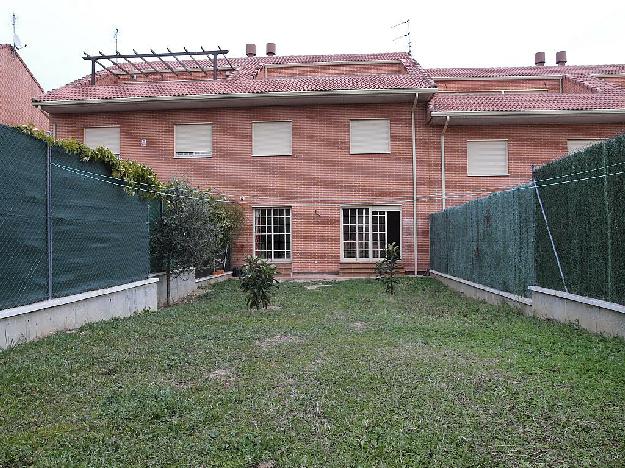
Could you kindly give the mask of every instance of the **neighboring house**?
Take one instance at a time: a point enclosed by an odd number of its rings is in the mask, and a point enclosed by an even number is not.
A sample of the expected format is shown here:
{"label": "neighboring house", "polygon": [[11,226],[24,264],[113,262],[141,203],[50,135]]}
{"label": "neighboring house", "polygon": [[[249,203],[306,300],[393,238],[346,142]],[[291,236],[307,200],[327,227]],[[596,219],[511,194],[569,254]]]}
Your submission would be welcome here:
{"label": "neighboring house", "polygon": [[401,245],[402,267],[408,273],[429,269],[428,215],[443,208],[488,192],[530,180],[532,167],[561,156],[569,150],[625,131],[625,65],[425,70],[406,53],[386,54],[248,57],[219,62],[219,79],[207,78],[193,61],[142,64],[143,74],[130,75],[116,68],[96,73],[94,85],[89,76],[47,93],[36,103],[49,113],[57,137],[82,139],[90,146],[105,145],[123,157],[151,165],[163,179],[180,177],[199,187],[211,187],[242,203],[248,220],[235,245],[235,266],[251,253],[273,260],[284,274],[370,274],[386,243],[394,241]]}
{"label": "neighboring house", "polygon": [[15,49],[10,44],[0,44],[0,123],[8,125],[30,124],[43,130],[49,130],[49,125],[47,115],[39,109],[32,106],[32,99],[41,96],[44,91]]}

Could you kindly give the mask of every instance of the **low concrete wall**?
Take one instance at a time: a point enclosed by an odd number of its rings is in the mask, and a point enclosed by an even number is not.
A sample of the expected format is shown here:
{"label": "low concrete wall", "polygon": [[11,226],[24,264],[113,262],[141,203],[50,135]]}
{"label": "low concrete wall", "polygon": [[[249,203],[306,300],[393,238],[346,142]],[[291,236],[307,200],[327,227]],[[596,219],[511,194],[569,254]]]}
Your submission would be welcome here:
{"label": "low concrete wall", "polygon": [[[190,295],[194,293],[197,287],[195,279],[195,269],[191,268],[182,272],[177,276],[173,274],[170,279],[170,296],[171,304],[178,302]],[[162,272],[150,275],[151,277],[159,279],[158,286],[158,307],[162,307],[167,305],[167,292],[166,273]]]}
{"label": "low concrete wall", "polygon": [[228,271],[221,274],[215,275],[211,275],[204,277],[195,279],[196,287],[202,287],[214,283],[224,281],[228,279],[232,278],[232,272]]}
{"label": "low concrete wall", "polygon": [[625,306],[600,300],[593,299],[564,292],[539,287],[531,286],[533,307],[532,314],[538,317],[566,323],[574,323],[587,330],[608,336],[617,336],[625,338]]}
{"label": "low concrete wall", "polygon": [[600,300],[535,286],[528,287],[532,294],[532,299],[518,296],[459,278],[432,270],[430,272],[432,276],[450,288],[472,298],[482,300],[495,305],[506,303],[517,308],[527,315],[553,320],[565,323],[575,323],[580,327],[592,332],[608,336],[617,336],[625,338],[625,306]]}
{"label": "low concrete wall", "polygon": [[109,288],[101,289],[4,310],[0,311],[0,349],[5,349],[20,343],[44,337],[59,331],[75,329],[85,324],[118,317],[126,317],[144,309],[157,310],[157,285],[158,279],[152,278],[147,280],[130,283]]}
{"label": "low concrete wall", "polygon": [[469,297],[476,299],[483,300],[491,304],[497,305],[505,303],[521,310],[526,314],[533,304],[531,299],[519,296],[492,288],[439,272],[431,270],[429,274],[450,288],[459,292]]}

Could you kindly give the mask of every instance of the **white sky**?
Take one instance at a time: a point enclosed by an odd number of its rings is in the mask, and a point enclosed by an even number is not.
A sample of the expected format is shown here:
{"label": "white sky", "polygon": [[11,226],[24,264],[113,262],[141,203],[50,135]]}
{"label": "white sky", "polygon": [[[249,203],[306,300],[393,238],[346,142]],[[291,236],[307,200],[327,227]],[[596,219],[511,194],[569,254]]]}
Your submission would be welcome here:
{"label": "white sky", "polygon": [[18,16],[17,32],[23,43],[29,44],[20,53],[44,88],[50,90],[89,73],[89,63],[81,60],[82,52],[114,52],[113,31],[119,27],[119,51],[129,53],[133,47],[139,51],[189,48],[193,49],[222,47],[230,50],[230,57],[244,56],[246,42],[256,42],[259,54],[264,56],[265,42],[276,42],[278,55],[381,52],[407,49],[406,41],[392,41],[406,30],[399,28],[393,30],[389,27],[410,17],[414,57],[425,67],[454,66],[499,66],[532,65],[535,51],[547,52],[547,64],[554,64],[556,50],[567,50],[569,64],[625,63],[625,37],[623,33],[625,2],[621,0],[595,0],[591,2],[576,0],[528,0],[519,2],[482,0],[400,1],[342,1],[338,0],[288,1],[267,0],[218,2],[214,0],[107,0],[94,2],[87,0],[0,0],[0,42],[12,43],[11,12]]}

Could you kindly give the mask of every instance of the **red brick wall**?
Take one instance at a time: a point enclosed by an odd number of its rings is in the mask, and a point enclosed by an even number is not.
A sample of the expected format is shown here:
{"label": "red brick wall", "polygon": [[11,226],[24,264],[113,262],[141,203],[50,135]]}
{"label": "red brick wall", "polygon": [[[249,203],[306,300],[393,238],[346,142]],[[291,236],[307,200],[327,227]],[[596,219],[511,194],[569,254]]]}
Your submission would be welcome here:
{"label": "red brick wall", "polygon": [[513,90],[546,89],[549,92],[560,92],[560,79],[549,79],[545,78],[543,79],[495,80],[482,80],[478,79],[464,80],[460,79],[450,80],[435,80],[438,89],[442,91],[459,92],[474,92],[479,91],[483,92],[490,91]]}
{"label": "red brick wall", "polygon": [[284,78],[308,76],[335,76],[333,75],[347,76],[371,74],[406,74],[407,72],[402,63],[365,63],[361,64],[328,64],[288,66],[273,67],[269,66],[260,70],[257,78],[261,79],[266,78]]}
{"label": "red brick wall", "polygon": [[568,77],[564,77],[563,82],[563,93],[574,93],[589,94],[593,92],[589,87],[578,81]]}
{"label": "red brick wall", "polygon": [[[411,103],[380,105],[326,105],[298,107],[272,107],[111,113],[53,116],[57,137],[83,139],[83,127],[103,125],[121,125],[121,156],[145,163],[155,169],[162,179],[184,178],[194,185],[204,188],[211,187],[241,202],[246,212],[246,225],[234,248],[236,264],[252,251],[252,206],[292,206],[292,270],[296,273],[321,272],[338,272],[340,259],[340,206],[347,204],[400,204],[403,211],[403,246],[404,262],[412,262],[412,181],[411,177],[412,155],[410,117]],[[391,119],[391,154],[349,155],[349,119],[371,117]],[[252,157],[252,121],[281,120],[293,120],[293,157]],[[174,159],[174,123],[213,122],[213,157],[204,159]],[[431,129],[425,126],[425,107],[420,105],[418,119],[420,126],[420,152],[430,147],[426,142]],[[141,138],[147,138],[147,147],[140,147]]]}
{"label": "red brick wall", "polygon": [[42,112],[31,105],[32,98],[41,95],[43,91],[34,79],[18,55],[7,45],[0,45],[0,123],[9,125],[26,124],[31,124],[41,129],[48,130],[48,117]]}
{"label": "red brick wall", "polygon": [[[103,125],[121,125],[121,156],[148,164],[164,179],[178,177],[204,188],[212,187],[242,203],[246,214],[246,224],[235,246],[235,264],[252,251],[252,206],[292,206],[292,269],[293,273],[338,272],[340,263],[340,206],[348,204],[397,204],[402,206],[403,263],[406,271],[413,271],[412,214],[412,158],[410,112],[411,104],[377,105],[327,105],[290,107],[272,107],[111,113],[55,116],[57,137],[82,139],[84,127]],[[446,135],[446,187],[448,195],[501,189],[529,180],[532,164],[541,164],[564,155],[567,150],[567,139],[609,137],[625,131],[625,124],[605,125],[531,125],[449,126]],[[440,191],[441,186],[440,139],[442,127],[426,125],[425,105],[419,105],[416,112],[418,220],[418,247],[419,271],[427,270],[429,263],[429,214],[441,209]],[[466,172],[466,143],[468,139],[508,139],[510,176],[502,177],[467,177]],[[349,119],[364,117],[391,118],[391,155],[349,155]],[[293,157],[252,157],[251,125],[254,120],[293,120]],[[209,159],[173,159],[173,124],[188,122],[213,122],[213,157]],[[448,206],[465,202],[472,196],[448,200]],[[148,140],[147,147],[140,147],[142,137]],[[281,270],[288,271],[290,265],[284,265]]]}
{"label": "red brick wall", "polygon": [[625,87],[625,76],[620,75],[622,76],[602,77],[601,78],[601,79],[610,83],[623,87]]}

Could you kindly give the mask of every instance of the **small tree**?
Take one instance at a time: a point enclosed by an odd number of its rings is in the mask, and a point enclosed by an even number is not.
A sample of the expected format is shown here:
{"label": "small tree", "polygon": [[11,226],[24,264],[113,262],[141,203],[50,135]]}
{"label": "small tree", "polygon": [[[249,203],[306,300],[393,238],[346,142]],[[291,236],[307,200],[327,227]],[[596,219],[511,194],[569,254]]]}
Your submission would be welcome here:
{"label": "small tree", "polygon": [[399,246],[394,242],[386,245],[385,252],[385,258],[376,263],[376,267],[375,268],[377,275],[376,279],[382,281],[385,287],[386,292],[393,295],[395,291],[395,286],[398,281],[396,276],[397,262],[399,259]]}
{"label": "small tree", "polygon": [[216,258],[219,253],[223,252],[237,230],[240,217],[237,207],[227,205],[208,192],[195,189],[183,182],[174,180],[164,191],[162,198],[162,212],[160,217],[154,221],[151,227],[151,254],[166,272],[167,304],[170,304],[170,289],[171,277],[178,275],[188,268],[202,266]]}
{"label": "small tree", "polygon": [[277,287],[278,282],[275,278],[276,272],[276,267],[265,260],[254,256],[248,256],[241,270],[240,288],[247,294],[247,301],[248,307],[259,310],[261,306],[265,309],[270,305],[273,289]]}

